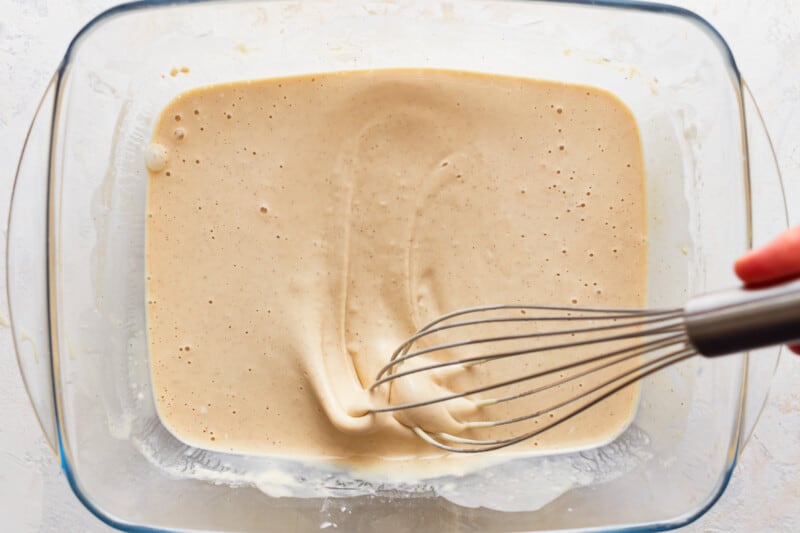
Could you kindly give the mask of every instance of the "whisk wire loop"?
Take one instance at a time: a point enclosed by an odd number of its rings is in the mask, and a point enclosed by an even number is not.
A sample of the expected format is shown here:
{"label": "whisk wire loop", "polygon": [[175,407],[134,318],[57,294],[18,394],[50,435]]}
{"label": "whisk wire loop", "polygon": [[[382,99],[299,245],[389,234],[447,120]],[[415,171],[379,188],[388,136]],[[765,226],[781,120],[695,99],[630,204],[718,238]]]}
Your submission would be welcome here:
{"label": "whisk wire loop", "polygon": [[[571,348],[604,342],[609,342],[641,337],[642,333],[637,331],[604,337],[597,339],[587,339],[566,343],[549,344],[532,348],[481,355],[439,362],[402,371],[394,371],[398,366],[409,360],[423,355],[475,345],[510,341],[529,340],[559,336],[572,336],[589,333],[650,326],[672,321],[659,327],[652,327],[646,331],[650,335],[677,332],[682,330],[681,311],[673,310],[617,316],[613,318],[634,317],[638,320],[601,326],[480,338],[436,345],[408,353],[413,345],[424,336],[443,330],[499,322],[494,318],[455,323],[446,328],[424,329],[402,344],[394,353],[390,362],[379,371],[375,381],[371,386],[371,390],[394,379],[450,366],[489,361],[556,349]],[[487,308],[477,308],[459,313],[478,312],[484,309],[495,310],[503,306],[492,306]],[[537,320],[537,317],[523,317],[507,320],[512,321]],[[579,320],[583,317],[565,317],[560,320]],[[551,310],[560,310],[563,308],[539,308]],[[440,323],[444,319],[440,319],[428,325]],[[580,308],[576,311],[597,311]]]}
{"label": "whisk wire loop", "polygon": [[534,430],[512,437],[490,440],[472,439],[444,433],[430,433],[418,427],[412,429],[421,438],[430,444],[443,450],[456,453],[481,453],[501,449],[534,438],[550,428],[564,423],[582,413],[625,388],[664,368],[694,357],[697,352],[692,348],[686,348],[659,359],[653,366],[641,367],[638,372],[623,380],[612,388],[585,404],[538,427]]}

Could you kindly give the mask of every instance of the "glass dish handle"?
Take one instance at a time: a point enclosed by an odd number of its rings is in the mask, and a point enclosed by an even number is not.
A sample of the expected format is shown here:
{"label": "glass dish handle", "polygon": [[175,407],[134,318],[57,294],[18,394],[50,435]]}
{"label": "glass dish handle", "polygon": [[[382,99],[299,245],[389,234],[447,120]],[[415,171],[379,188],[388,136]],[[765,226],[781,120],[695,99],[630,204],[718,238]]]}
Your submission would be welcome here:
{"label": "glass dish handle", "polygon": [[6,247],[6,275],[10,327],[19,367],[23,381],[41,427],[51,447],[56,451],[57,423],[55,408],[48,308],[48,186],[50,165],[52,121],[56,91],[56,76],[48,86],[35,114],[26,138],[14,181],[9,214]]}
{"label": "glass dish handle", "polygon": [[[772,143],[759,108],[748,85],[742,80],[745,121],[747,132],[749,163],[752,231],[752,244],[754,248],[765,244],[787,229],[789,219],[783,183]],[[739,453],[744,449],[766,404],[771,381],[775,373],[782,348],[769,348],[752,351],[748,357],[746,394],[744,400]]]}

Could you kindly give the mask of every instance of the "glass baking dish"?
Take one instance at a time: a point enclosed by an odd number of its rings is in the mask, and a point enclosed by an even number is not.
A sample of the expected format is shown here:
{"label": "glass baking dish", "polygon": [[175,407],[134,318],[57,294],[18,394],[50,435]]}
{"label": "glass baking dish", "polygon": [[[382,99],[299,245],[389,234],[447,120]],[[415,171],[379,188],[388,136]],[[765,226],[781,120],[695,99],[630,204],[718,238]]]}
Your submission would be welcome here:
{"label": "glass baking dish", "polygon": [[681,526],[697,518],[720,496],[764,402],[779,351],[774,349],[709,362],[699,357],[644,380],[635,420],[617,439],[596,449],[519,459],[469,475],[397,485],[336,473],[328,467],[193,449],[176,440],[158,420],[150,386],[145,320],[144,245],[146,174],[142,154],[160,109],[179,92],[208,83],[328,71],[400,67],[435,67],[513,75],[592,85],[612,91],[631,108],[640,127],[647,171],[649,258],[649,306],[681,305],[687,296],[736,284],[730,268],[734,258],[787,226],[780,180],[768,138],[725,42],[711,26],[690,12],[656,4],[564,1],[308,1],[133,3],[112,9],[95,18],[74,38],[38,109],[18,169],[7,238],[8,286],[12,328],[20,368],[44,432],[57,449],[70,484],[81,502],[107,524],[130,531],[306,531],[335,526],[350,531],[658,530]]}

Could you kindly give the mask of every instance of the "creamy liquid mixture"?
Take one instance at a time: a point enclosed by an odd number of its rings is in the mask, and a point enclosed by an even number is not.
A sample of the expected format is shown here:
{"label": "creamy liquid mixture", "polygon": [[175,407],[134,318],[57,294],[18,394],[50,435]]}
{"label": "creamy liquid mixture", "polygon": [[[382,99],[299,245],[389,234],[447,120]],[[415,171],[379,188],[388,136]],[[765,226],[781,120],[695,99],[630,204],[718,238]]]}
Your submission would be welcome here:
{"label": "creamy liquid mixture", "polygon": [[[154,391],[161,420],[179,439],[198,447],[247,453],[349,458],[350,462],[440,453],[410,432],[409,425],[460,433],[458,420],[518,415],[592,386],[599,377],[589,377],[514,405],[477,409],[469,399],[401,415],[367,413],[370,408],[510,376],[550,363],[545,360],[515,358],[453,374],[425,375],[368,393],[367,388],[398,344],[437,315],[467,306],[497,303],[630,307],[643,305],[646,279],[644,172],[638,130],[630,111],[611,94],[590,87],[451,71],[407,69],[332,73],[203,87],[180,95],[161,113],[148,154],[147,285],[149,338]],[[574,419],[511,449],[517,451],[573,448],[605,442],[623,429],[635,410],[637,390],[630,387]],[[508,426],[480,434],[500,438],[524,430]],[[558,354],[564,361],[586,354],[578,351]]]}

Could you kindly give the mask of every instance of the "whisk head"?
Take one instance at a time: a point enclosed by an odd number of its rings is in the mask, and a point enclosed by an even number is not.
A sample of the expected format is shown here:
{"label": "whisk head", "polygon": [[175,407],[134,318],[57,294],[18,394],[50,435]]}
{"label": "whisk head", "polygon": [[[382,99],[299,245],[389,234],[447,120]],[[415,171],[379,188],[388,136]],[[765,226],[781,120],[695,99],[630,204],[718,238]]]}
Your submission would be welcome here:
{"label": "whisk head", "polygon": [[429,444],[451,452],[476,453],[500,449],[534,438],[546,431],[573,418],[650,374],[698,354],[687,338],[683,309],[634,310],[514,305],[496,305],[464,309],[444,315],[426,325],[397,348],[389,361],[379,372],[370,388],[390,387],[387,405],[375,408],[372,412],[391,412]]}

